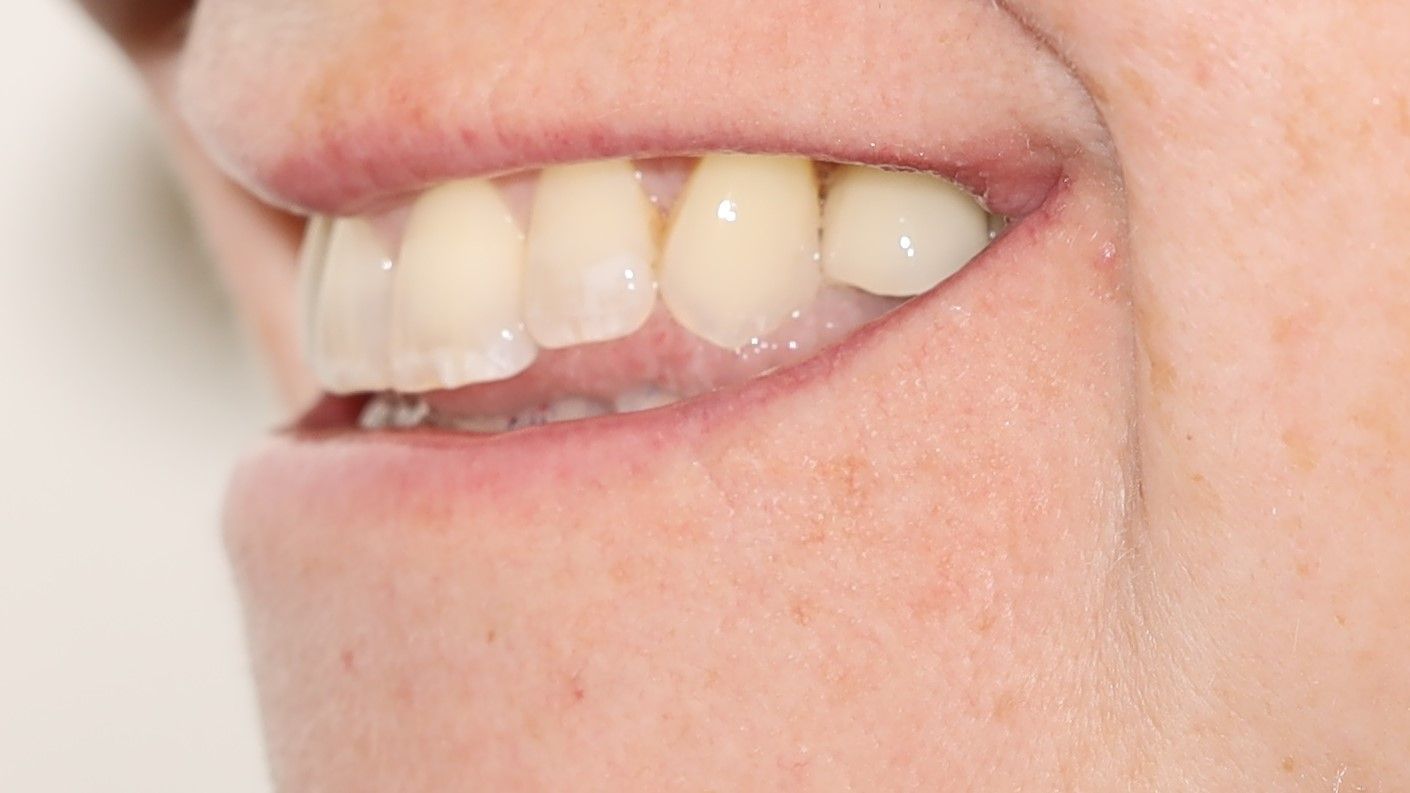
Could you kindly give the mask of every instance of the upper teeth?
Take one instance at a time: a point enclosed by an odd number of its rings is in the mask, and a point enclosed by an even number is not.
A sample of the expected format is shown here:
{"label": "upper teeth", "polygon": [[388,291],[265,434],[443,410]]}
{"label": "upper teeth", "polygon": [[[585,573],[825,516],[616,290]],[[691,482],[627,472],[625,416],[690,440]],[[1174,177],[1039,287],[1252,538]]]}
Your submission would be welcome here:
{"label": "upper teeth", "polygon": [[814,164],[804,158],[713,154],[700,159],[675,202],[663,244],[659,243],[663,207],[653,206],[629,161],[611,161],[545,168],[537,182],[526,236],[494,182],[482,179],[461,180],[430,189],[413,203],[397,250],[379,227],[364,217],[311,222],[306,243],[307,344],[315,373],[330,392],[392,390],[413,393],[510,378],[532,364],[539,350],[621,338],[639,329],[654,309],[658,280],[663,302],[681,326],[716,345],[734,350],[756,342],[810,304],[824,277],[881,295],[910,296],[926,291],[959,269],[989,242],[989,215],[966,193],[932,176],[842,165],[831,175],[823,207]]}
{"label": "upper teeth", "polygon": [[392,371],[395,390],[413,392],[504,379],[525,370],[537,356],[537,348],[526,332],[520,307],[523,275],[524,237],[496,189],[486,180],[467,180],[442,185],[423,194],[413,206],[400,251],[392,287]]}
{"label": "upper teeth", "polygon": [[986,246],[989,240],[989,217],[966,193],[947,183],[921,174],[892,172],[846,165],[838,170],[829,185],[822,243],[823,266],[828,277],[881,295],[906,296],[923,293],[955,273]]}
{"label": "upper teeth", "polygon": [[798,158],[715,155],[702,158],[678,201],[660,265],[662,298],[676,319],[687,329],[722,347],[738,348],[769,332],[794,312],[806,307],[816,293],[821,280],[818,258],[819,208],[817,182],[812,162]]}
{"label": "upper teeth", "polygon": [[653,269],[659,213],[650,203],[637,181],[633,168],[627,161],[611,161],[545,168],[535,194],[527,251],[524,308],[527,326],[534,339],[543,347],[556,348],[623,337],[642,327],[654,306],[656,284]]}

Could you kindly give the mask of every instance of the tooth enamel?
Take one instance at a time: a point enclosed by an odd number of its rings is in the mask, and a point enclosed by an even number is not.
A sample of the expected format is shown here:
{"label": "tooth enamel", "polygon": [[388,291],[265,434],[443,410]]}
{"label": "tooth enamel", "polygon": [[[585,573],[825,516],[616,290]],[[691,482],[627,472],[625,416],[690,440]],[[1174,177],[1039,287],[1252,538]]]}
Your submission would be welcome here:
{"label": "tooth enamel", "polygon": [[540,423],[544,424],[589,418],[608,414],[612,412],[611,408],[596,401],[582,397],[564,397],[556,400],[550,404],[541,413]]}
{"label": "tooth enamel", "polygon": [[403,393],[453,387],[508,378],[530,366],[538,352],[524,327],[521,313],[524,237],[495,187],[485,180],[466,180],[445,184],[422,195],[413,206],[405,230],[393,288],[392,368],[395,388]]}
{"label": "tooth enamel", "polygon": [[393,429],[410,429],[418,427],[425,423],[430,413],[429,405],[420,396],[388,393],[380,393],[369,399],[359,416],[359,426],[364,429],[376,430]]}
{"label": "tooth enamel", "polygon": [[358,218],[346,218],[326,223],[315,221],[306,244],[306,305],[314,306],[307,331],[310,362],[321,383],[332,393],[346,393],[384,389],[390,385],[388,324],[394,270],[391,258],[369,222]]}
{"label": "tooth enamel", "polygon": [[583,397],[569,396],[557,399],[548,404],[531,407],[514,414],[488,415],[466,415],[462,416],[435,414],[421,417],[423,421],[439,427],[471,432],[491,434],[561,422],[595,417],[612,413],[611,409],[602,403]]}
{"label": "tooth enamel", "polygon": [[692,332],[721,347],[737,349],[772,330],[814,298],[821,280],[818,262],[819,203],[814,167],[808,159],[770,156],[710,155],[701,159],[676,202],[673,222],[664,246],[658,276],[662,298],[678,322]]}
{"label": "tooth enamel", "polygon": [[525,323],[531,335],[542,347],[557,348],[624,337],[642,327],[655,303],[655,279],[652,269],[655,257],[658,214],[647,199],[628,160],[616,160],[544,168],[536,188],[528,238],[525,283]]}
{"label": "tooth enamel", "polygon": [[315,347],[315,335],[314,320],[318,315],[319,290],[322,286],[328,250],[328,238],[333,222],[328,216],[316,216],[308,219],[298,257],[298,297],[300,312],[300,342],[306,355],[312,356]]}
{"label": "tooth enamel", "polygon": [[824,271],[829,278],[879,295],[908,296],[924,293],[959,270],[990,242],[990,218],[973,198],[951,184],[924,174],[896,172],[856,166],[840,166],[830,181],[823,216],[822,257]]}
{"label": "tooth enamel", "polygon": [[639,412],[673,404],[681,399],[678,395],[653,386],[644,386],[619,394],[614,401],[614,409],[618,414]]}

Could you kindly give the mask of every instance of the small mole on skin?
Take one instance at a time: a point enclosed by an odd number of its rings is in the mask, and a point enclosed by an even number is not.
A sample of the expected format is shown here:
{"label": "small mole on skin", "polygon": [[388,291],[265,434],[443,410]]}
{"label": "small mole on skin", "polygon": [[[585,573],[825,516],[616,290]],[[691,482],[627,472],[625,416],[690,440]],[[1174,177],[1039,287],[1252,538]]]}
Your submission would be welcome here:
{"label": "small mole on skin", "polygon": [[343,670],[348,673],[355,672],[356,658],[354,651],[350,649],[343,649],[340,654],[340,660]]}
{"label": "small mole on skin", "polygon": [[1281,767],[1285,773],[1292,773],[1296,767],[1296,763],[1292,757],[1286,757],[1282,760]]}
{"label": "small mole on skin", "polygon": [[488,644],[494,644],[497,638],[497,632],[492,628],[486,631],[485,636],[485,642]]}

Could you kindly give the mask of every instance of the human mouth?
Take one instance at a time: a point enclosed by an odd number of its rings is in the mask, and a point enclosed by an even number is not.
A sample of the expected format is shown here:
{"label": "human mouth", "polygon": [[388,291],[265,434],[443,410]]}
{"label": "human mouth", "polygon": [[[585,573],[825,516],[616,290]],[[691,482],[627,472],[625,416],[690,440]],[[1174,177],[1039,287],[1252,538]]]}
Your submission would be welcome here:
{"label": "human mouth", "polygon": [[313,370],[327,392],[362,397],[359,425],[372,429],[431,427],[486,433],[658,408],[721,390],[806,360],[899,305],[947,280],[988,247],[1005,220],[957,185],[929,173],[811,161],[797,156],[711,154],[696,158],[588,161],[504,176],[449,181],[377,214],[315,219],[307,233],[303,261],[306,350]]}

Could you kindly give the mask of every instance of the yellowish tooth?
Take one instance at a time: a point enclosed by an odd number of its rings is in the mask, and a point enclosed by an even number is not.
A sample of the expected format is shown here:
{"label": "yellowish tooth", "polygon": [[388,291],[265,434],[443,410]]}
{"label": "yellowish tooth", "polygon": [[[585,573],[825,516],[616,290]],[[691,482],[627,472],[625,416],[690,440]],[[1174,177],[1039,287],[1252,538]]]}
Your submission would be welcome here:
{"label": "yellowish tooth", "polygon": [[932,176],[845,165],[832,174],[823,215],[822,253],[824,273],[830,278],[882,296],[911,296],[925,292],[955,273],[990,243],[989,216],[971,196],[953,185]]}
{"label": "yellowish tooth", "polygon": [[[394,263],[371,225],[361,218],[346,218],[328,222],[319,221],[308,231],[311,236],[306,247],[306,298],[312,309],[308,331],[311,365],[319,382],[332,393],[346,393],[381,390],[390,386],[388,327]],[[312,261],[321,257],[321,265]]]}
{"label": "yellowish tooth", "polygon": [[656,255],[657,213],[644,194],[629,161],[613,160],[544,168],[537,185],[528,236],[525,284],[525,323],[531,335],[542,347],[557,348],[624,337],[639,329],[650,315],[655,301],[655,278],[652,269]]}
{"label": "yellowish tooth", "polygon": [[396,391],[415,392],[507,379],[529,367],[538,351],[524,327],[521,310],[524,237],[495,187],[484,179],[451,182],[426,192],[414,204],[404,233],[393,290],[392,315],[392,374]]}
{"label": "yellowish tooth", "polygon": [[317,316],[319,293],[322,286],[328,250],[328,239],[333,222],[330,217],[319,215],[310,218],[306,224],[298,259],[298,296],[301,348],[311,362],[315,349],[315,320]]}
{"label": "yellowish tooth", "polygon": [[661,258],[658,276],[663,300],[680,325],[720,347],[736,349],[780,326],[792,313],[810,304],[821,282],[818,260],[819,206],[817,183],[812,162],[803,158],[723,154],[703,157],[679,196]]}

